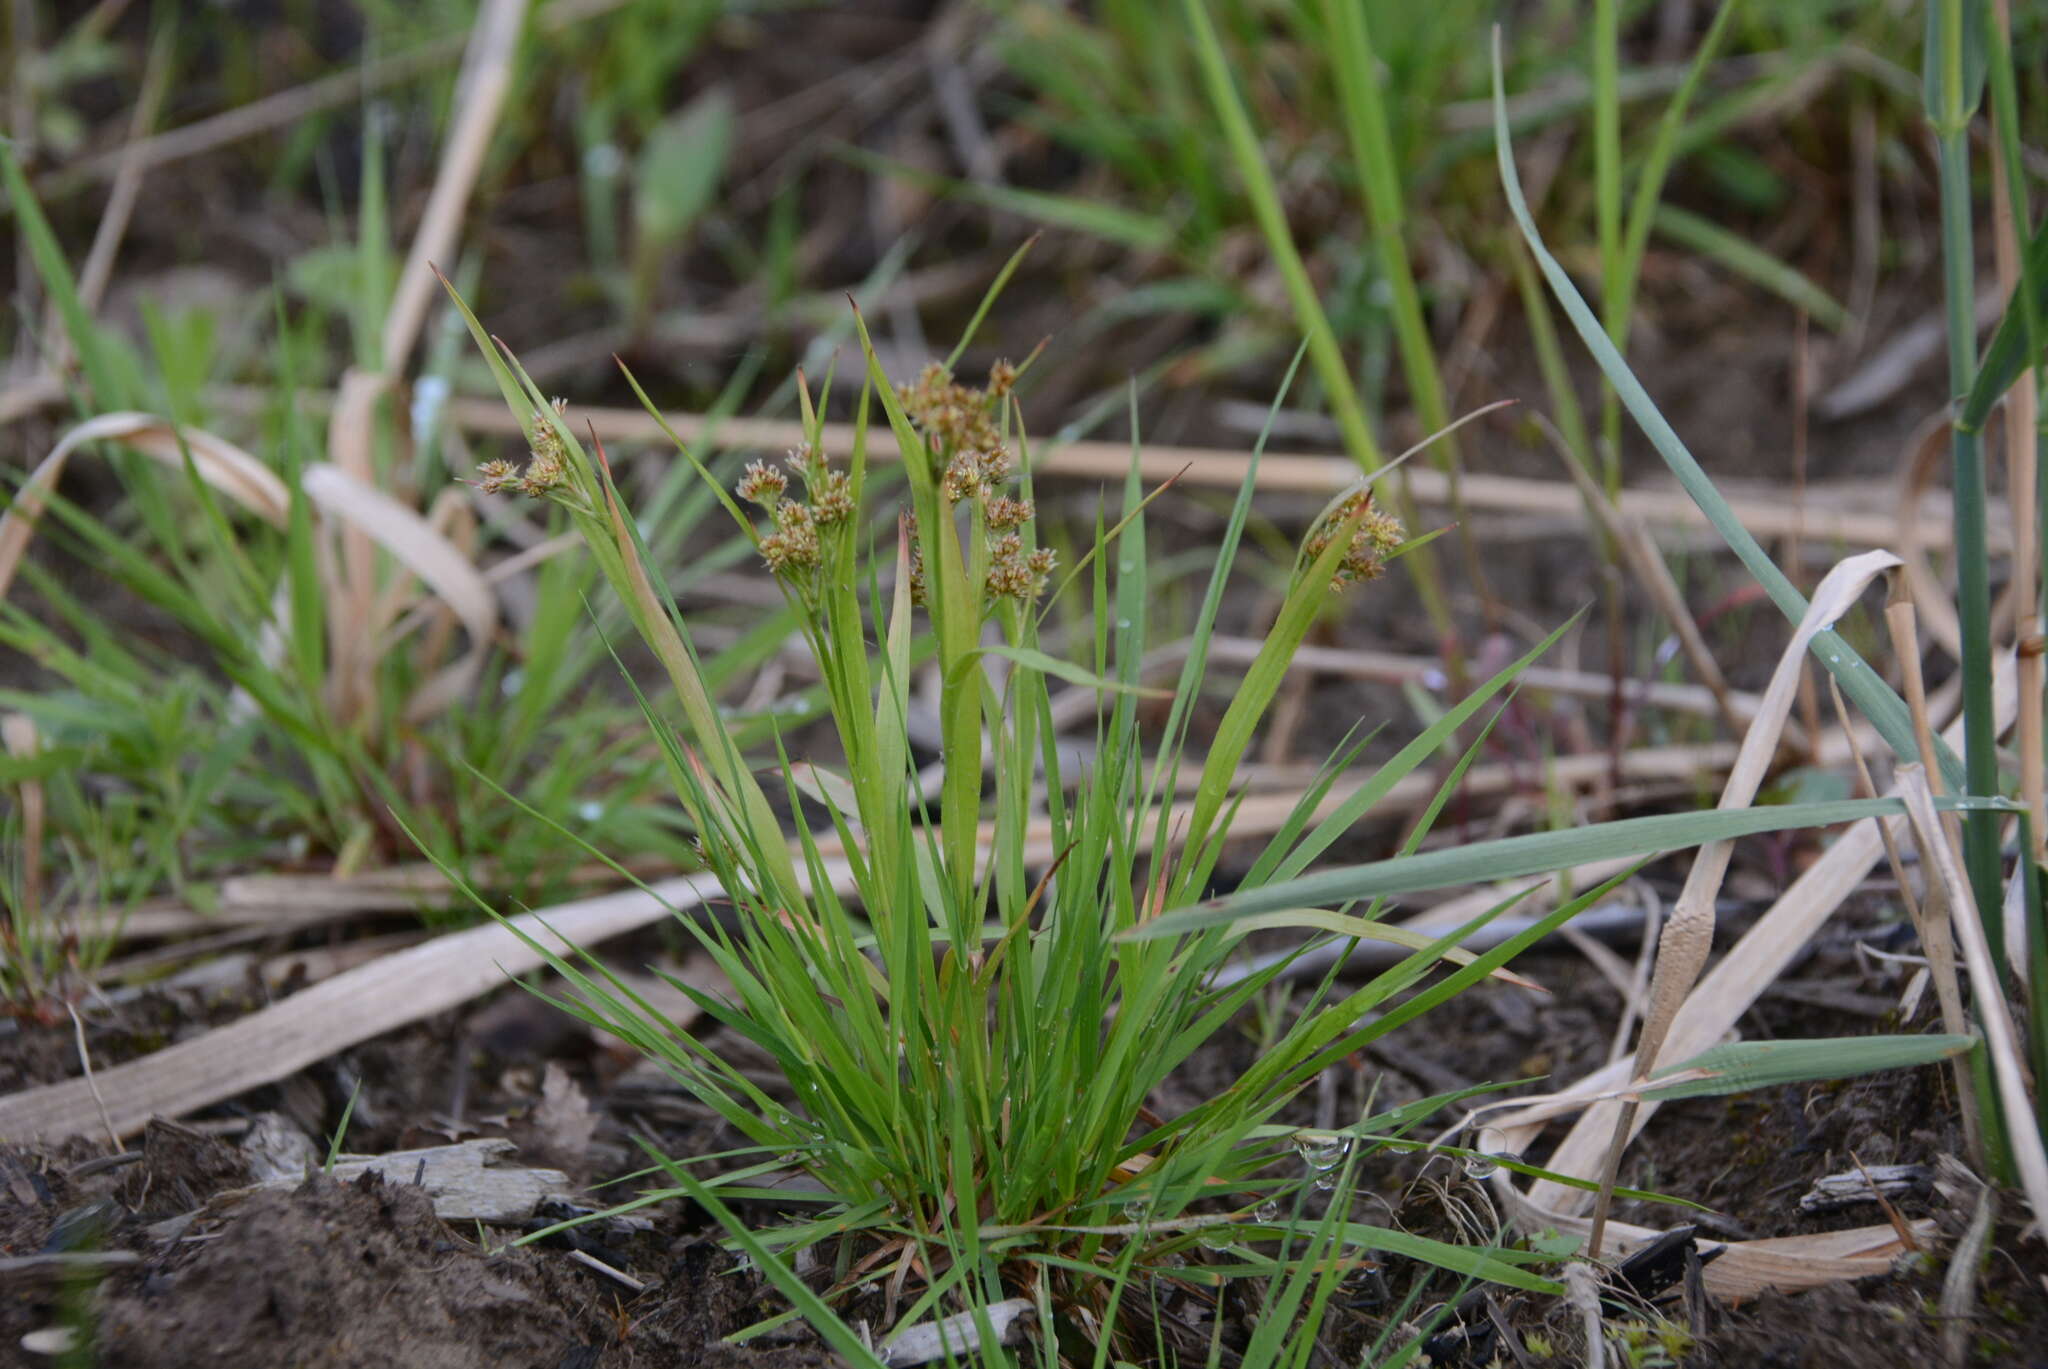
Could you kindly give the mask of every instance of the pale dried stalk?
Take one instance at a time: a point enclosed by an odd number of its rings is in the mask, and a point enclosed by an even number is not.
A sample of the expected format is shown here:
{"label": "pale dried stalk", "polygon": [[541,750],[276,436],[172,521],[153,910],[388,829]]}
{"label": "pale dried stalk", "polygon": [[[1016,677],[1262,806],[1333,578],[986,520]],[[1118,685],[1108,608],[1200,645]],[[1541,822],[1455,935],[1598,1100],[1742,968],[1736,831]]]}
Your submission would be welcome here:
{"label": "pale dried stalk", "polygon": [[[1956,968],[1954,945],[1947,920],[1942,914],[1944,890],[1930,877],[1927,884],[1925,906],[1909,905],[1941,1011],[1945,1032],[1960,1035],[1968,1030]],[[1895,657],[1900,661],[1903,691],[1911,716],[1920,763],[1927,774],[1939,775],[1916,629],[1915,606],[1911,598],[1901,598],[1887,605],[1886,618]],[[1961,1105],[1963,1127],[1972,1158],[1982,1160],[1982,1138],[1977,1119],[1976,1090],[1966,1062],[1958,1058],[1950,1063]],[[1961,850],[1962,834],[1958,814],[1945,813],[1940,829],[1952,855]]]}
{"label": "pale dried stalk", "polygon": [[[1864,797],[1877,797],[1880,793],[1850,719],[1847,704],[1836,681],[1831,676],[1829,682],[1833,704],[1844,735],[1848,738]],[[1906,875],[1903,859],[1889,826],[1878,824],[1890,871],[1913,924],[1917,928],[1923,915],[1920,902]]]}
{"label": "pale dried stalk", "polygon": [[432,299],[440,293],[433,263],[451,255],[464,208],[472,190],[510,85],[528,0],[488,0],[476,20],[454,102],[455,124],[445,145],[432,191],[396,288],[382,337],[381,365],[388,373],[401,374]]}
{"label": "pale dried stalk", "polygon": [[[1776,752],[1813,637],[1843,616],[1872,579],[1900,562],[1890,552],[1872,551],[1840,562],[1817,587],[1811,605],[1775,669],[1759,713],[1747,733],[1718,805],[1722,809],[1747,807],[1752,801]],[[1661,937],[1644,1022],[1635,1058],[1635,1079],[1646,1079],[1654,1072],[1676,1014],[1698,980],[1711,947],[1715,920],[1714,903],[1732,852],[1732,842],[1714,841],[1701,846]],[[1622,1153],[1632,1136],[1638,1102],[1631,1098],[1623,1102],[1601,1173],[1601,1185],[1594,1212],[1588,1254],[1598,1257]]]}
{"label": "pale dried stalk", "polygon": [[2034,1219],[2030,1230],[2038,1239],[2048,1236],[2048,1158],[2024,1076],[2018,1040],[1972,892],[1953,849],[1942,836],[1925,770],[1915,766],[1903,768],[1899,783],[1925,859],[1930,858],[1947,896],[1954,934],[1976,989],[1973,1000],[2004,1113],[2015,1164]]}
{"label": "pale dried stalk", "polygon": [[[1812,489],[1801,519],[1766,492],[1735,488],[1728,502],[1745,527],[1760,538],[1785,536],[1798,529],[1811,545],[1887,543],[1896,532],[1896,502],[1887,500],[1882,511],[1870,506],[1865,490],[1842,487],[1827,497]],[[640,408],[578,408],[609,443],[668,445],[662,422],[688,443],[714,439],[719,449],[787,450],[806,441],[806,428],[796,421],[709,417],[678,412],[657,420]],[[1466,472],[1461,488],[1469,508],[1535,518],[1584,519],[1584,503],[1567,482]],[[1242,485],[1249,458],[1240,452],[1208,448],[1148,445],[1136,454],[1140,478],[1150,484],[1176,477],[1183,486],[1236,490]],[[1265,492],[1334,495],[1356,485],[1357,465],[1341,457],[1268,452],[1260,461],[1258,487]],[[1030,441],[1034,476],[1121,480],[1134,460],[1128,444],[1086,441],[1062,443],[1041,436]],[[1617,511],[1654,526],[1708,529],[1703,513],[1677,488],[1633,488],[1622,491]],[[500,399],[451,398],[443,421],[478,435],[524,436],[519,424]],[[207,401],[223,412],[261,414],[274,402],[274,395],[245,387],[223,386],[208,389]],[[1408,471],[1413,494],[1423,504],[1443,508],[1449,491],[1439,472],[1425,466]],[[851,424],[825,423],[818,434],[825,453],[844,457],[851,449],[855,432]],[[1950,500],[1932,491],[1922,499],[1921,516],[1930,521],[1946,521]],[[332,404],[333,395],[307,391],[299,400],[315,413]],[[2009,530],[2001,520],[1988,530],[1995,551],[2007,548]],[[893,446],[870,449],[869,460],[895,460]]]}

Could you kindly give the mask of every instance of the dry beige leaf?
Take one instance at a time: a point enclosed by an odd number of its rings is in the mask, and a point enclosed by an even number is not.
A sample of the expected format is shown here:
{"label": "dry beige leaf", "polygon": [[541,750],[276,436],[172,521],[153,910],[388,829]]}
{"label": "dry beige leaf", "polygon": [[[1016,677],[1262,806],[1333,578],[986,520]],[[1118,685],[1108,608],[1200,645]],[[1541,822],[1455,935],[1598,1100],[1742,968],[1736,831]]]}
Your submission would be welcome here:
{"label": "dry beige leaf", "polygon": [[[424,683],[407,704],[406,716],[413,722],[434,715],[468,693],[482,665],[497,623],[497,597],[477,567],[408,506],[329,463],[309,463],[301,479],[306,495],[323,513],[376,543],[435,592],[459,617],[470,638],[469,648],[459,660]],[[382,624],[367,625],[372,639],[381,633]],[[378,655],[387,644],[374,643]]]}
{"label": "dry beige leaf", "polygon": [[544,1153],[551,1158],[574,1162],[585,1154],[595,1133],[599,1118],[582,1089],[558,1062],[549,1061],[544,1070],[540,1101],[533,1109],[529,1118]]}
{"label": "dry beige leaf", "polygon": [[90,443],[109,442],[127,446],[169,467],[182,468],[188,451],[199,477],[248,511],[281,528],[287,522],[290,496],[284,483],[260,461],[232,443],[198,428],[178,428],[152,414],[118,412],[97,416],[69,430],[22,485],[11,508],[0,516],[0,599],[5,597],[47,502],[48,493],[56,485],[71,457]]}
{"label": "dry beige leaf", "polygon": [[[722,895],[716,881],[707,878],[666,880],[647,891],[632,890],[586,899],[452,934],[343,973],[225,1026],[95,1074],[112,1129],[124,1135],[139,1131],[151,1116],[177,1117],[291,1074],[320,1059],[390,1030],[458,1005],[545,963],[523,933],[565,956]],[[85,1080],[72,1080],[0,1097],[0,1143],[54,1140],[96,1129],[101,1123],[92,1088]],[[841,860],[825,867],[836,888],[851,892],[850,868]]]}

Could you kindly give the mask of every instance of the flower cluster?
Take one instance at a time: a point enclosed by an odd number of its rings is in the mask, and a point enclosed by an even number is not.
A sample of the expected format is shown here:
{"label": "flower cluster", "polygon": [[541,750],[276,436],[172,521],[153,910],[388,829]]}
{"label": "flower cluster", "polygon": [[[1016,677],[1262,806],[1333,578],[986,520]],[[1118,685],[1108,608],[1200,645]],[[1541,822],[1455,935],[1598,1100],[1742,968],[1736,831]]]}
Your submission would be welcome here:
{"label": "flower cluster", "polygon": [[988,452],[1002,447],[1001,434],[993,412],[1015,383],[1016,369],[1003,361],[992,368],[987,390],[976,390],[958,383],[944,365],[935,362],[925,367],[914,384],[898,386],[898,396],[906,414],[920,427],[935,452]]}
{"label": "flower cluster", "polygon": [[771,465],[758,461],[750,463],[735,490],[740,498],[769,511],[775,530],[759,538],[759,550],[770,569],[779,575],[790,575],[817,567],[823,557],[820,530],[850,521],[855,509],[850,480],[845,472],[831,467],[818,447],[809,443],[788,453],[784,465],[801,480],[806,498],[802,501],[785,496],[790,487],[790,477]]}
{"label": "flower cluster", "polygon": [[[1015,459],[993,415],[1014,388],[1018,368],[1003,360],[992,365],[985,390],[960,385],[946,368],[936,363],[926,367],[915,383],[897,387],[905,412],[921,429],[936,458],[945,462],[938,472],[940,493],[948,510],[967,503],[977,509],[987,533],[987,568],[983,587],[989,598],[1035,599],[1044,589],[1057,557],[1049,548],[1026,551],[1022,530],[1036,516],[1033,502],[1004,493],[1015,473]],[[925,592],[923,560],[913,541],[911,588],[914,601],[923,604]]]}
{"label": "flower cluster", "polygon": [[1372,581],[1384,574],[1387,557],[1404,543],[1405,531],[1399,519],[1375,506],[1370,489],[1362,489],[1342,500],[1321,519],[1304,546],[1305,554],[1311,561],[1323,555],[1342,525],[1363,514],[1332,579],[1331,588],[1337,590],[1352,582]]}
{"label": "flower cluster", "polygon": [[986,579],[986,588],[991,597],[1008,597],[1023,601],[1035,600],[1043,591],[1057,558],[1050,548],[1039,548],[1026,553],[1023,548],[1023,540],[1019,534],[1011,532],[989,539],[990,562]]}
{"label": "flower cluster", "polygon": [[553,401],[553,417],[536,409],[531,420],[532,444],[528,461],[523,470],[515,462],[499,459],[479,464],[477,487],[487,494],[515,489],[530,498],[540,499],[562,486],[568,480],[568,456],[554,422],[566,413],[567,400],[558,398]]}

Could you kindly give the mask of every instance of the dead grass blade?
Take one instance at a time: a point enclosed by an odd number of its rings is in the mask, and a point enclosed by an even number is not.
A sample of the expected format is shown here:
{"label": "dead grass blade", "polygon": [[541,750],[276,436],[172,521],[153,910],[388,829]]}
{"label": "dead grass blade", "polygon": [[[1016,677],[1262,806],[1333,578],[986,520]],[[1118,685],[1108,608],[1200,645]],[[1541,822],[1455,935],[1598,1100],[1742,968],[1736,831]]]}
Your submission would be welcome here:
{"label": "dead grass blade", "polygon": [[2032,1230],[2037,1237],[2048,1238],[2048,1157],[2024,1076],[2021,1049],[1969,883],[1962,875],[1959,858],[1940,827],[1924,768],[1902,767],[1899,788],[1907,806],[1924,859],[1930,860],[1946,894],[1954,933],[1976,990],[1974,1003],[2003,1108],[2022,1187],[2034,1216]]}
{"label": "dead grass blade", "polygon": [[[423,582],[453,611],[469,635],[469,646],[462,656],[422,684],[406,704],[406,719],[415,722],[438,713],[467,694],[481,669],[498,621],[498,598],[474,563],[410,507],[328,463],[311,463],[305,470],[301,482],[308,499],[330,520],[371,541]],[[378,615],[373,602],[359,618],[343,618],[336,627],[357,639],[357,650],[372,664],[390,647],[382,638],[390,617]]]}
{"label": "dead grass blade", "polygon": [[287,523],[290,497],[283,482],[257,458],[214,434],[195,428],[178,429],[154,415],[120,411],[92,418],[68,431],[24,482],[12,506],[0,518],[0,598],[6,595],[52,491],[74,453],[94,442],[117,442],[174,469],[182,469],[188,450],[199,477],[252,513],[281,528]]}
{"label": "dead grass blade", "polygon": [[[1750,726],[1722,794],[1719,808],[1746,808],[1751,804],[1777,750],[1813,638],[1845,615],[1872,580],[1900,562],[1890,552],[1872,551],[1840,562],[1821,583],[1771,678],[1762,707]],[[1701,846],[1661,937],[1636,1057],[1636,1080],[1646,1079],[1656,1068],[1678,1010],[1696,984],[1711,947],[1715,922],[1714,905],[1733,850],[1730,842],[1717,841]],[[1604,1164],[1591,1229],[1589,1253],[1598,1256],[1621,1154],[1633,1134],[1632,1125],[1639,1102],[1624,1099]]]}
{"label": "dead grass blade", "polygon": [[[342,974],[225,1026],[95,1075],[110,1127],[123,1136],[134,1134],[153,1116],[177,1116],[285,1077],[342,1049],[461,1004],[545,963],[521,933],[565,956],[671,915],[669,910],[696,907],[723,894],[714,880],[682,878],[650,887],[583,900],[445,936]],[[100,1124],[100,1112],[87,1081],[73,1080],[0,1097],[0,1139],[17,1143],[79,1135]],[[843,862],[827,862],[827,874],[843,892],[852,888],[850,868]]]}

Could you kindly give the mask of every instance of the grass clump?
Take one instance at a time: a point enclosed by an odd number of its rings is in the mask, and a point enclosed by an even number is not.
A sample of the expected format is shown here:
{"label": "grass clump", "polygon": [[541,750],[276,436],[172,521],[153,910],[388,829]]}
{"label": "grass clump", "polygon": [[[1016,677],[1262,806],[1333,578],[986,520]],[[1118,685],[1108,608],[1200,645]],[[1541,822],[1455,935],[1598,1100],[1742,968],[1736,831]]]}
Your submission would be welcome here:
{"label": "grass clump", "polygon": [[[822,1244],[833,1306],[870,1285],[914,1289],[885,1315],[903,1321],[1024,1297],[1052,1327],[1081,1328],[1107,1352],[1140,1332],[1116,1311],[1128,1278],[1193,1262],[1230,1274],[1295,1269],[1302,1252],[1247,1262],[1249,1248],[1281,1238],[1278,1202],[1415,1125],[1444,1099],[1304,1139],[1276,1115],[1323,1068],[1487,974],[1587,899],[1482,958],[1418,937],[1403,964],[1348,992],[1326,976],[1257,1062],[1202,1104],[1170,1117],[1153,1110],[1156,1089],[1272,983],[1281,966],[1218,978],[1249,924],[1179,938],[1138,936],[1157,915],[1210,887],[1231,832],[1234,774],[1301,640],[1343,581],[1372,579],[1409,544],[1364,487],[1333,502],[1294,568],[1279,615],[1196,771],[1193,803],[1174,803],[1193,703],[1257,472],[1241,488],[1176,689],[1155,691],[1140,674],[1150,606],[1145,492],[1130,478],[1120,512],[1067,568],[1038,543],[1028,459],[1006,365],[975,388],[940,364],[898,387],[867,351],[850,452],[828,456],[819,436],[831,397],[800,393],[809,439],[779,467],[757,461],[721,500],[782,587],[829,696],[832,765],[794,757],[781,737],[765,784],[728,729],[609,470],[471,319],[535,455],[523,473],[494,463],[484,479],[532,481],[535,463],[665,668],[683,719],[647,706],[682,807],[734,917],[688,924],[731,981],[730,994],[688,992],[709,1018],[772,1056],[787,1091],[768,1091],[597,969],[555,959],[594,1018],[647,1053],[747,1139],[747,1167],[713,1181],[664,1156],[661,1167],[718,1213],[733,1196],[818,1204],[812,1221],[734,1239],[782,1257]],[[1241,888],[1294,875],[1508,684],[1519,664],[1477,690],[1318,823],[1335,765],[1237,881]],[[1527,1288],[1554,1286],[1525,1267],[1542,1256],[1464,1247],[1350,1221],[1338,1211],[1308,1248],[1349,1269],[1367,1247]],[[1259,924],[1403,940],[1364,914],[1282,911]],[[918,674],[938,675],[937,764],[920,772],[913,738]],[[1067,690],[1094,696],[1095,734],[1086,765],[1054,732]],[[1084,597],[1083,628],[1064,644],[1043,632],[1053,600]],[[904,508],[881,500],[878,442],[890,442],[906,478]],[[795,1167],[817,1180],[817,1193],[748,1187],[762,1172]],[[1385,1016],[1367,1016],[1442,967],[1452,972]],[[1334,1282],[1289,1284],[1319,1311]]]}

